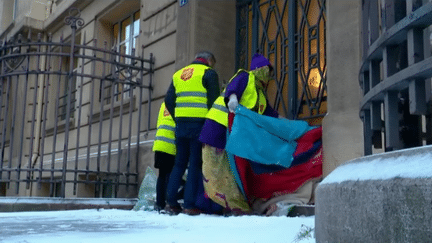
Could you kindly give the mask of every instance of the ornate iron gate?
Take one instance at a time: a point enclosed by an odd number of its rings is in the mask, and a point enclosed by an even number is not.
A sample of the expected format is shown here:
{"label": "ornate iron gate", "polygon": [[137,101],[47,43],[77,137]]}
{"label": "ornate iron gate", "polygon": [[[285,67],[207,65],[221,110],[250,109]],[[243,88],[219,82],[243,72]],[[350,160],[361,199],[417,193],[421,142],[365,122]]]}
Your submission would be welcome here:
{"label": "ornate iron gate", "polygon": [[251,57],[255,52],[262,53],[270,60],[275,69],[274,82],[271,82],[267,88],[267,93],[272,102],[272,106],[281,114],[291,119],[303,119],[314,125],[321,124],[322,117],[326,114],[326,94],[325,25],[326,21],[325,10],[325,0],[237,0],[237,45],[236,62],[237,68],[248,69]]}
{"label": "ornate iron gate", "polygon": [[[15,40],[5,40],[0,47],[0,197],[15,191],[18,195],[69,197],[73,194],[83,197],[121,197],[136,196],[138,181],[138,165],[139,147],[143,124],[147,123],[147,131],[149,130],[153,68],[154,61],[151,53],[148,60],[143,58],[144,49],[139,58],[134,49],[130,55],[115,51],[105,41],[104,48],[98,48],[97,39],[87,41],[85,35],[77,30],[84,24],[79,15],[70,16],[65,19],[66,24],[71,26],[72,34],[65,40],[62,35],[59,41],[53,41],[51,36],[44,37],[38,33],[36,41],[30,30],[27,39],[20,36]],[[142,111],[144,106],[148,107],[148,120],[143,120]],[[148,103],[143,102],[145,94]],[[129,187],[135,189],[130,192]]]}

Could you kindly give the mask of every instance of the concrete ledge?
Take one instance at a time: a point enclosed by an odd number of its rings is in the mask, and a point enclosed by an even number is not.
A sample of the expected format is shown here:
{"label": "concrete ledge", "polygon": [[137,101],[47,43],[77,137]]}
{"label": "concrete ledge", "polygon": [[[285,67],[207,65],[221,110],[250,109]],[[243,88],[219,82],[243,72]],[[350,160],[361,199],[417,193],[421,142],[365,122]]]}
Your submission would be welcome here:
{"label": "concrete ledge", "polygon": [[101,208],[106,209],[123,209],[128,210],[132,209],[138,200],[134,198],[133,199],[125,198],[76,198],[72,199],[58,198],[34,197],[0,197],[0,212],[8,212],[31,211],[47,211],[66,210],[89,209]]}
{"label": "concrete ledge", "polygon": [[427,146],[419,148],[410,149],[365,157],[353,160],[337,168],[325,178],[316,190],[315,221],[316,242],[429,242],[432,236],[432,146]]}

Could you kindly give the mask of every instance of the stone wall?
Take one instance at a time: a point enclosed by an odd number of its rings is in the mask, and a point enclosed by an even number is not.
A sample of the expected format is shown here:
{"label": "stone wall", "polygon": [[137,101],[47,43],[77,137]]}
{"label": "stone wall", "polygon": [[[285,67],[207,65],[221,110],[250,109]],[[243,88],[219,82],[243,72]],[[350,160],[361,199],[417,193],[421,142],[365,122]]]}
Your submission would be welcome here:
{"label": "stone wall", "polygon": [[196,52],[203,50],[207,50],[213,52],[217,60],[215,68],[219,75],[220,82],[227,81],[235,74],[235,35],[236,13],[235,1],[229,0],[216,1],[196,0],[190,0],[188,3],[179,9],[178,30],[177,48],[176,69],[179,69],[192,61]]}

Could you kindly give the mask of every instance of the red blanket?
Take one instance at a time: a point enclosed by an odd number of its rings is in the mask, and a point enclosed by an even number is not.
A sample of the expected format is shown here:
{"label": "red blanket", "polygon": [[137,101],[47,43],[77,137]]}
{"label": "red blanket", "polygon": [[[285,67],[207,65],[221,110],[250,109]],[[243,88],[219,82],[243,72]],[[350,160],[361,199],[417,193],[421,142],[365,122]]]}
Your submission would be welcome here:
{"label": "red blanket", "polygon": [[[286,194],[294,192],[303,184],[311,179],[321,177],[322,175],[322,148],[321,144],[322,132],[322,128],[318,127],[309,131],[297,140],[297,146],[294,155],[294,159],[313,150],[317,152],[311,153],[310,157],[301,162],[289,168],[272,172],[256,174],[251,167],[250,161],[246,159],[234,156],[237,169],[245,194],[248,199],[259,198],[269,199],[273,196]],[[231,128],[234,115],[231,112],[229,118],[229,128]],[[317,150],[316,145],[320,144]]]}

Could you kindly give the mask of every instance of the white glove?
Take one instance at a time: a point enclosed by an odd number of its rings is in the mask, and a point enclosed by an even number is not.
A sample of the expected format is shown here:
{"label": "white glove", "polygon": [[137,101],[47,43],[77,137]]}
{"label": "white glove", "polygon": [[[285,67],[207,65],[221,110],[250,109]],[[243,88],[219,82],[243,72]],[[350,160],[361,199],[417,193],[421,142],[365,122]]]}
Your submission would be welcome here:
{"label": "white glove", "polygon": [[228,108],[230,112],[234,113],[234,112],[237,107],[239,103],[238,104],[237,96],[235,94],[231,94],[229,98],[229,101],[227,105],[228,105]]}

